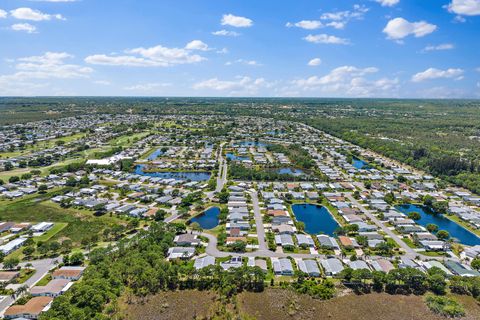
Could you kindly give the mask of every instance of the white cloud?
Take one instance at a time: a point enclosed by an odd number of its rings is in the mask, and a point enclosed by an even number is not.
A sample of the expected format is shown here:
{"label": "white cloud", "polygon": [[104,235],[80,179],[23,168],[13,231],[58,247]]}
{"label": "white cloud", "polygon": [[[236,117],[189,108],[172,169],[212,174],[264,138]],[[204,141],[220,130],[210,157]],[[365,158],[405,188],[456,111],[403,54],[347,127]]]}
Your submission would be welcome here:
{"label": "white cloud", "polygon": [[480,0],[452,0],[452,2],[446,6],[449,12],[454,13],[460,15],[464,15],[471,16],[480,15]]}
{"label": "white cloud", "polygon": [[250,19],[245,17],[237,16],[236,16],[232,14],[224,14],[222,18],[221,24],[236,27],[250,27],[253,25],[253,21]]}
{"label": "white cloud", "polygon": [[261,66],[263,65],[254,60],[251,60],[237,59],[238,60],[226,62],[225,65],[241,64],[251,66]]}
{"label": "white cloud", "polygon": [[36,31],[36,27],[28,23],[21,23],[19,24],[13,24],[11,27],[12,30],[17,31],[24,31],[28,33],[35,33]]}
{"label": "white cloud", "polygon": [[25,8],[18,8],[10,11],[10,13],[14,18],[22,20],[41,21],[56,19],[59,20],[65,20],[65,19],[62,15],[58,14],[49,14],[43,13],[40,11],[29,8],[23,7]]}
{"label": "white cloud", "polygon": [[342,11],[328,12],[321,15],[320,19],[329,22],[325,25],[339,29],[343,29],[351,20],[359,20],[363,19],[365,14],[370,10],[363,5],[357,4],[353,6],[353,10],[351,12],[350,10]]}
{"label": "white cloud", "polygon": [[208,45],[203,42],[200,40],[194,40],[190,42],[185,46],[185,49],[189,50],[193,50],[208,51],[209,49]]}
{"label": "white cloud", "polygon": [[235,37],[240,35],[240,33],[234,31],[230,31],[223,29],[221,30],[220,30],[212,32],[213,35],[220,36],[226,36]]}
{"label": "white cloud", "polygon": [[410,22],[402,18],[398,17],[389,21],[383,31],[387,35],[389,39],[396,40],[400,40],[410,35],[414,35],[416,37],[422,37],[427,35],[433,32],[437,29],[437,25],[430,24],[424,21],[414,22]]}
{"label": "white cloud", "polygon": [[146,48],[141,47],[125,51],[126,55],[113,55],[97,54],[86,57],[85,61],[90,64],[117,66],[146,67],[166,67],[183,64],[191,64],[200,62],[207,59],[197,54],[193,54],[191,50],[180,48],[169,48],[159,45],[154,47]]}
{"label": "white cloud", "polygon": [[[25,95],[38,89],[49,85],[44,80],[51,79],[69,79],[88,78],[93,71],[93,69],[79,65],[66,63],[65,60],[73,58],[73,56],[64,52],[47,52],[43,55],[26,57],[17,59],[15,67],[16,71],[14,74],[0,75],[0,92],[7,94],[16,94]],[[34,80],[41,80],[40,84]]]}
{"label": "white cloud", "polygon": [[295,23],[291,23],[289,22],[285,25],[288,27],[297,27],[308,30],[312,30],[321,28],[324,26],[322,22],[318,20],[303,20]]}
{"label": "white cloud", "polygon": [[142,92],[150,92],[157,91],[162,88],[169,87],[172,85],[169,83],[144,83],[142,84],[138,84],[130,86],[125,87],[123,88],[124,90]]}
{"label": "white cloud", "polygon": [[319,58],[315,58],[313,59],[308,62],[308,66],[319,66],[321,63],[321,59]]}
{"label": "white cloud", "polygon": [[374,0],[379,3],[383,6],[386,7],[390,7],[394,6],[400,2],[400,0]]}
{"label": "white cloud", "polygon": [[254,94],[258,92],[261,88],[266,88],[271,87],[271,84],[269,83],[263,78],[252,79],[252,78],[244,76],[245,77],[238,77],[234,80],[219,80],[218,78],[214,78],[210,79],[194,84],[193,88],[196,90],[204,90],[219,91],[228,92],[228,94]]}
{"label": "white cloud", "polygon": [[308,78],[293,80],[294,87],[301,92],[312,92],[316,95],[341,96],[369,97],[374,96],[393,96],[400,85],[398,79],[381,78],[376,80],[367,79],[369,76],[378,72],[378,69],[374,67],[360,68],[353,66],[342,66],[332,70],[331,72],[323,76],[313,76]]}
{"label": "white cloud", "polygon": [[454,45],[449,43],[444,43],[446,44],[432,45],[426,46],[422,51],[426,52],[431,51],[436,51],[449,50],[454,49]]}
{"label": "white cloud", "polygon": [[442,70],[434,68],[430,68],[426,70],[413,75],[411,80],[414,82],[421,82],[427,80],[443,78],[454,78],[455,80],[459,80],[463,79],[463,75],[464,71],[462,69],[454,68],[450,68],[446,70]]}
{"label": "white cloud", "polygon": [[6,18],[8,14],[5,10],[0,9],[0,18]]}
{"label": "white cloud", "polygon": [[349,44],[349,40],[347,39],[341,38],[334,36],[325,34],[311,35],[311,34],[307,36],[303,39],[305,40],[312,43],[333,44],[340,44],[344,45]]}

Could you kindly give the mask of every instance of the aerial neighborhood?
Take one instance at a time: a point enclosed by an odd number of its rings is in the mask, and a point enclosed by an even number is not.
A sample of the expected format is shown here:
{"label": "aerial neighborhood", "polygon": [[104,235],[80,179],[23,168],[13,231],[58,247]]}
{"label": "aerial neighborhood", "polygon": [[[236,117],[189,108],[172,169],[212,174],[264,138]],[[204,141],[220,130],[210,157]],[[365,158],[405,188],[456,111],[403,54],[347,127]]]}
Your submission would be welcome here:
{"label": "aerial neighborhood", "polygon": [[4,126],[0,132],[0,182],[0,253],[2,257],[0,313],[5,319],[46,319],[58,311],[54,301],[82,286],[84,272],[100,261],[99,254],[124,252],[133,240],[140,242],[158,236],[159,228],[172,237],[159,239],[158,249],[171,264],[188,266],[197,272],[213,268],[229,273],[251,267],[268,284],[296,282],[299,276],[312,279],[322,293],[317,294],[325,299],[335,294],[335,287],[341,284],[354,290],[363,291],[373,276],[401,274],[426,278],[439,273],[447,279],[479,278],[480,232],[480,197],[467,189],[447,183],[429,174],[299,122],[246,116],[196,115],[163,116],[99,114],[69,117]]}

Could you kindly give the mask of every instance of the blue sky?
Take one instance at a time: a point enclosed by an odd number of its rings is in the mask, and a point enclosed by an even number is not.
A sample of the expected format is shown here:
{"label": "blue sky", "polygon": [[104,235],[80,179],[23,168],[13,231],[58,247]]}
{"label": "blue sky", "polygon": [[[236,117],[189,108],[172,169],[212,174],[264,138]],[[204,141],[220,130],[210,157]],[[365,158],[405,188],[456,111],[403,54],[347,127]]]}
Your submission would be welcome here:
{"label": "blue sky", "polygon": [[366,1],[284,0],[1,0],[0,5],[0,95],[84,95],[167,96],[276,96],[331,97],[480,98],[480,0],[370,0]]}

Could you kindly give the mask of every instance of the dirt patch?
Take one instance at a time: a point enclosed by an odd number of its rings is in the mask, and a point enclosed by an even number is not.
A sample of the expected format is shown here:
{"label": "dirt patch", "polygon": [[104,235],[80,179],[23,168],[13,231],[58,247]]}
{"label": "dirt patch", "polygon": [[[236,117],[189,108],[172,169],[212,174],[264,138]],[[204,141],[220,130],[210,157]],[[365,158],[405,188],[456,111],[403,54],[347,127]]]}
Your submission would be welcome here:
{"label": "dirt patch", "polygon": [[[304,295],[299,295],[289,290],[275,289],[268,289],[262,293],[244,293],[239,296],[239,306],[241,313],[250,315],[259,320],[274,320],[293,319],[312,320],[323,319],[348,320],[446,320],[443,317],[436,315],[429,311],[424,302],[423,297],[381,294],[372,294],[359,296],[351,295],[340,297],[327,301],[316,300]],[[467,313],[463,320],[480,320],[480,307],[471,297],[454,297],[465,306]]]}
{"label": "dirt patch", "polygon": [[123,303],[123,312],[126,319],[131,320],[182,320],[206,317],[211,313],[211,309],[215,304],[216,298],[216,294],[211,292],[188,290],[185,291],[165,292],[146,298],[145,301],[140,301],[130,304]]}

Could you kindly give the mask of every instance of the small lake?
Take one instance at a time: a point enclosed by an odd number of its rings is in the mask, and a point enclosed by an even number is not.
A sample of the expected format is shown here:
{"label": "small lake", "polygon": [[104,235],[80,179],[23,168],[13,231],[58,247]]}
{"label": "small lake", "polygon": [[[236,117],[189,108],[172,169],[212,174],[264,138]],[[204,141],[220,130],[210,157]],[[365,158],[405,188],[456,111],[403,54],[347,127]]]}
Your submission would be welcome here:
{"label": "small lake", "polygon": [[281,168],[276,171],[280,174],[286,174],[296,176],[301,176],[305,174],[302,170],[293,168]]}
{"label": "small lake", "polygon": [[204,229],[212,229],[219,225],[219,220],[220,208],[216,207],[211,207],[203,213],[189,220],[189,223],[197,222],[203,230]]}
{"label": "small lake", "polygon": [[297,220],[303,222],[305,225],[305,231],[310,234],[325,234],[331,236],[335,236],[334,231],[340,226],[330,213],[327,208],[319,205],[309,204],[295,204],[292,206],[292,210]]}
{"label": "small lake", "polygon": [[195,181],[205,181],[209,180],[211,176],[211,172],[192,172],[186,171],[182,172],[182,171],[177,172],[173,171],[148,172],[144,172],[143,169],[144,165],[137,165],[135,168],[135,174],[146,176],[162,178],[163,179],[188,180]]}
{"label": "small lake", "polygon": [[250,158],[245,156],[238,156],[232,153],[227,153],[226,156],[227,159],[234,161],[243,161],[250,160]]}
{"label": "small lake", "polygon": [[163,154],[162,150],[161,149],[157,149],[148,156],[147,160],[152,161],[156,159]]}
{"label": "small lake", "polygon": [[438,226],[440,230],[444,230],[448,231],[451,237],[454,238],[463,244],[472,246],[480,244],[480,238],[473,233],[469,231],[453,221],[446,218],[441,214],[436,214],[432,213],[429,209],[423,206],[409,204],[401,205],[396,207],[400,212],[407,214],[411,212],[417,212],[421,214],[421,219],[415,222],[425,227],[429,224],[434,224]]}
{"label": "small lake", "polygon": [[352,164],[356,169],[360,169],[367,170],[371,169],[370,165],[366,162],[358,158],[354,157],[353,156]]}

